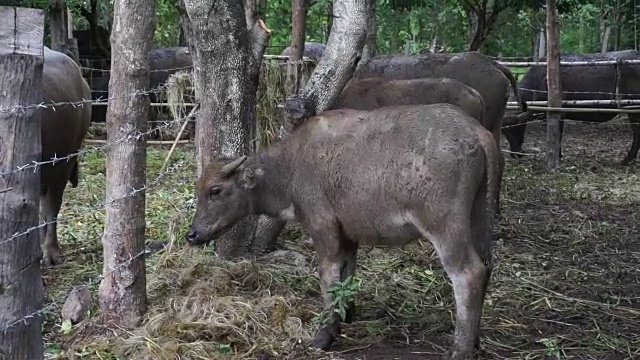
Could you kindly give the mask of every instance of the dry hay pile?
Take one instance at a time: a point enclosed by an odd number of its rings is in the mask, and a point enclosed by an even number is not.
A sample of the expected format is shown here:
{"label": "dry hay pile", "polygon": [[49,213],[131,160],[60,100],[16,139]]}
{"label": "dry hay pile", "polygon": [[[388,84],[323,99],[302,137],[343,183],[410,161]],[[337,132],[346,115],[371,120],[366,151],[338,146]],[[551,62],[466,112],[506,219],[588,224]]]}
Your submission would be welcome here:
{"label": "dry hay pile", "polygon": [[[283,111],[282,107],[288,94],[287,83],[288,78],[298,81],[300,89],[306,84],[316,64],[310,61],[302,61],[299,67],[286,65],[290,63],[281,60],[269,59],[262,62],[259,80],[257,114],[258,121],[257,125],[258,143],[261,148],[267,147],[279,137],[283,120]],[[194,95],[192,86],[193,82],[192,72],[179,71],[169,77],[166,86],[166,91],[160,92],[160,101],[166,101],[169,105],[170,112],[174,121],[186,117],[190,109],[185,103],[194,103]],[[177,131],[171,132],[167,128],[165,136],[175,138]],[[180,129],[180,123],[169,128]],[[192,128],[189,133],[194,133]],[[297,68],[300,72],[298,76]]]}
{"label": "dry hay pile", "polygon": [[[322,307],[314,253],[311,243],[294,225],[287,230],[287,247],[292,251],[279,251],[256,261],[229,262],[217,258],[212,251],[186,245],[178,239],[179,231],[175,231],[167,247],[148,261],[147,287],[149,306],[142,326],[132,331],[106,329],[97,318],[85,322],[62,342],[70,359],[80,358],[107,357],[142,359],[269,359],[340,359],[340,353],[327,353],[306,348],[317,328],[316,316]],[[390,254],[378,249],[364,249],[359,255],[360,266],[358,276],[364,280],[356,298],[358,302],[358,323],[350,325],[343,324],[343,335],[337,348],[358,345],[358,339],[366,337],[368,341],[403,335],[405,328],[429,328],[428,333],[448,332],[451,326],[449,311],[453,306],[450,286],[445,283],[442,271],[432,269],[434,254],[430,251],[425,252],[419,243],[404,250],[399,249]]]}

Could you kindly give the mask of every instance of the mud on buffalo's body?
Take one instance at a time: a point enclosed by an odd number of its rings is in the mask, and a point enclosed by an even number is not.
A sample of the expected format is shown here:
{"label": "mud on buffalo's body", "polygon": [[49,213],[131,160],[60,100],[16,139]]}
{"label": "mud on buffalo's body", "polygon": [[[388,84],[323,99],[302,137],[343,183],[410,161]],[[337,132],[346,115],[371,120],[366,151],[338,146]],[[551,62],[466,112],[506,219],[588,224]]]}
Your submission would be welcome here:
{"label": "mud on buffalo's body", "polygon": [[[319,272],[328,320],[317,332],[312,346],[327,349],[340,331],[340,321],[331,308],[332,295],[326,291],[333,282],[346,280],[355,270],[358,244],[402,246],[422,236],[431,241],[453,285],[457,312],[453,350],[449,353],[453,359],[467,359],[479,344],[479,327],[484,297],[491,271],[491,235],[497,185],[499,152],[491,134],[474,119],[456,106],[447,104],[384,107],[371,111],[344,109],[325,112],[299,125],[281,142],[251,158],[219,159],[206,168],[197,185],[197,211],[186,240],[195,244],[204,243],[224,231],[249,214],[265,214],[285,220],[299,221],[311,234],[318,256]],[[352,318],[354,308],[352,303],[348,312]]]}
{"label": "mud on buffalo's body", "polygon": [[[640,64],[628,64],[621,63],[612,65],[560,66],[560,72],[563,95],[563,100],[616,100],[616,92],[620,100],[631,99],[640,99]],[[529,68],[522,79],[519,91],[523,100],[528,101],[547,101],[546,65],[538,65]],[[521,153],[526,129],[526,122],[532,119],[533,112],[529,112],[522,114],[516,114],[505,117],[505,124],[509,126],[504,131],[512,152]],[[601,54],[561,54],[561,61],[598,61],[619,59],[624,60],[640,60],[640,52],[628,50],[612,52]],[[612,113],[595,112],[570,112],[562,113],[563,119],[591,122],[608,122],[618,114]],[[640,114],[628,114],[633,134],[633,141],[628,153],[622,163],[628,163],[636,158],[640,145]],[[600,108],[618,108],[615,104],[593,106]],[[587,105],[563,105],[564,107],[591,107]],[[563,122],[561,121],[560,134],[562,139]]]}
{"label": "mud on buffalo's body", "polygon": [[[78,183],[78,163],[77,157],[73,157],[68,161],[61,161],[54,164],[49,163],[42,166],[41,171],[41,219],[49,224],[41,229],[41,236],[43,256],[43,264],[48,265],[58,264],[63,261],[58,241],[56,220],[62,203],[64,191],[68,181],[74,188]],[[90,124],[92,106],[88,102],[80,106],[73,106],[69,105],[43,109],[41,123],[42,161],[48,161],[56,157],[64,157],[79,151]],[[89,86],[82,76],[80,69],[71,58],[61,53],[44,47],[43,86],[43,98],[45,102],[60,102],[64,103],[77,102],[91,97]]]}

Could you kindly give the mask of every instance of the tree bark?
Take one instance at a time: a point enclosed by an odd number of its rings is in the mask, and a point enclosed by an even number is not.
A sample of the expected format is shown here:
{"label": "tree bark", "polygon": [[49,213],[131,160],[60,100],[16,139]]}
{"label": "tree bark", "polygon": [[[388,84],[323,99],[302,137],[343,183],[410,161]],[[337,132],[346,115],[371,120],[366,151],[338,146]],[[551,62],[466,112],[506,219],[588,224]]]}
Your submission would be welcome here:
{"label": "tree bark", "polygon": [[[90,0],[90,12],[83,7],[79,8],[81,13],[89,23],[92,38],[95,45],[102,55],[104,57],[109,58],[111,55],[111,49],[107,47],[107,44],[102,43],[102,36],[100,36],[99,31],[100,26],[98,23],[98,17],[97,0]],[[106,28],[107,32],[111,29]]]}
{"label": "tree bark", "polygon": [[[40,232],[36,230],[13,238],[14,234],[21,233],[39,224],[40,171],[22,170],[8,176],[0,176],[0,231],[2,242],[0,254],[0,358],[15,359],[43,359],[42,321],[41,314],[36,312],[43,307],[43,292],[40,262],[42,255],[40,244]],[[44,15],[44,10],[8,7],[0,7],[0,22],[7,31],[0,34],[0,87],[3,93],[0,99],[0,173],[9,173],[21,166],[41,160],[40,126],[41,110],[36,108],[14,111],[3,111],[16,107],[41,103],[43,98],[42,86]]]}
{"label": "tree bark", "polygon": [[67,53],[67,39],[68,37],[66,15],[66,0],[50,0],[50,13],[49,17],[50,23],[51,49],[61,52]]}
{"label": "tree bark", "polygon": [[[132,134],[130,138],[109,148],[107,155],[106,217],[104,234],[102,239],[104,256],[103,278],[99,290],[99,301],[103,320],[128,328],[137,326],[146,310],[146,279],[144,250],[145,240],[145,190],[132,194],[133,189],[143,189],[146,181],[146,139],[142,137],[137,138],[134,134],[146,132],[148,127],[149,98],[145,95],[115,96],[109,100],[107,114],[107,139],[110,143]],[[141,0],[134,2],[123,0],[116,0],[114,7],[114,23],[111,44],[113,51],[109,89],[111,95],[122,95],[147,90],[149,82],[149,55],[155,28],[155,0]]]}
{"label": "tree bark", "polygon": [[[547,14],[546,19],[547,41],[547,77],[548,103],[549,107],[556,108],[562,107],[562,92],[560,79],[559,26],[557,15],[556,0],[547,0]],[[553,170],[559,165],[560,145],[560,126],[561,112],[547,112],[547,148],[546,153],[548,169]]]}
{"label": "tree bark", "polygon": [[66,11],[67,17],[67,37],[66,41],[68,48],[68,52],[74,61],[80,66],[82,66],[79,61],[79,50],[77,40],[73,36],[73,29],[72,14],[68,6]]}
{"label": "tree bark", "polygon": [[292,29],[291,52],[289,59],[286,87],[285,87],[288,94],[294,94],[298,92],[300,82],[301,62],[303,55],[305,46],[306,26],[308,7],[308,0],[292,0]]}
{"label": "tree bark", "polygon": [[327,25],[325,33],[325,42],[327,41],[330,36],[334,18],[334,11],[333,13],[334,8],[333,4],[333,0],[331,0],[330,2],[329,0],[329,4],[327,12]]}
{"label": "tree bark", "polygon": [[365,42],[361,63],[365,63],[367,61],[371,58],[376,56],[377,51],[376,34],[376,0],[367,0],[367,29]]}
{"label": "tree bark", "polygon": [[[206,166],[217,157],[235,157],[255,152],[255,139],[257,92],[261,63],[271,32],[255,14],[255,5],[247,4],[254,9],[253,14],[246,13],[242,2],[234,0],[222,0],[214,2],[203,0],[184,0],[184,7],[181,11],[183,26],[189,39],[190,49],[194,65],[196,98],[201,106],[197,116],[195,141],[196,145],[197,173],[199,177]],[[221,257],[230,258],[259,253],[259,244],[254,244],[257,217],[249,216],[235,226],[229,231],[216,239],[216,250]]]}

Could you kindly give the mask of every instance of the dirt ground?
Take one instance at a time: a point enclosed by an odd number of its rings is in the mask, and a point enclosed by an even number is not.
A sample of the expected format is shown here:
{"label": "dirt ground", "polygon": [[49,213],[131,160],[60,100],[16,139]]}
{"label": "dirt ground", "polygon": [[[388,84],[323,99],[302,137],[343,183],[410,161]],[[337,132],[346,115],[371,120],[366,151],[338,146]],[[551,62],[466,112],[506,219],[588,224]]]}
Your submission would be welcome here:
{"label": "dirt ground", "polygon": [[[302,255],[305,265],[291,265],[261,261],[226,262],[216,259],[211,250],[184,246],[179,235],[186,229],[188,214],[192,209],[194,164],[191,149],[178,151],[174,161],[185,166],[167,177],[147,195],[147,235],[149,241],[169,241],[173,247],[148,256],[149,312],[140,328],[120,333],[118,338],[98,336],[86,329],[91,327],[98,311],[95,305],[91,319],[63,331],[58,309],[72,285],[85,284],[96,294],[102,259],[99,240],[104,214],[92,210],[100,207],[104,166],[102,154],[84,157],[82,186],[71,190],[63,214],[77,217],[69,226],[59,227],[66,264],[45,271],[48,303],[55,304],[45,318],[45,335],[50,359],[225,359],[229,358],[264,359],[436,359],[450,346],[453,331],[454,307],[451,288],[429,243],[418,242],[401,249],[363,249],[358,256],[357,318],[355,324],[343,325],[343,335],[329,353],[307,351],[303,345],[310,341],[316,328],[312,319],[320,309],[319,289],[312,248],[299,229],[290,225],[284,235],[286,248]],[[619,122],[606,124],[565,124],[562,167],[552,174],[546,170],[544,160],[545,125],[529,124],[524,148],[530,155],[519,160],[507,159],[501,202],[503,217],[498,226],[494,254],[495,267],[485,303],[481,333],[482,359],[640,359],[640,190],[639,165],[619,166],[632,141],[628,123]],[[156,149],[149,152],[150,179],[155,176],[167,151]]]}

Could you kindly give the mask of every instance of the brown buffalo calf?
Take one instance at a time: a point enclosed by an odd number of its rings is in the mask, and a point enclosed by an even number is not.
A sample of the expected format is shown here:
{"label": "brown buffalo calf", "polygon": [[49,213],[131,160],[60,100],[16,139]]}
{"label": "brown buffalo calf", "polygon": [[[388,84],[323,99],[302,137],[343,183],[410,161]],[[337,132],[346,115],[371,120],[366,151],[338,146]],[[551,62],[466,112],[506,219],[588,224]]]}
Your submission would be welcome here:
{"label": "brown buffalo calf", "polygon": [[430,105],[412,105],[385,107],[370,111],[344,109],[325,112],[299,125],[281,142],[250,158],[220,159],[206,168],[197,184],[197,210],[186,241],[201,245],[226,230],[249,214],[264,214],[284,220],[299,221],[311,235],[317,252],[321,287],[328,319],[317,332],[312,346],[327,350],[340,332],[340,322],[332,306],[332,295],[327,292],[332,283],[346,280],[356,270],[356,255],[359,245],[403,246],[423,236],[432,243],[453,286],[456,305],[456,318],[454,344],[448,355],[453,359],[468,359],[479,345],[479,328],[485,294],[491,272],[491,244],[499,161],[499,154],[491,133],[458,107],[443,103]]}

